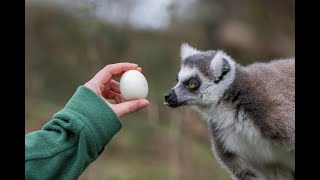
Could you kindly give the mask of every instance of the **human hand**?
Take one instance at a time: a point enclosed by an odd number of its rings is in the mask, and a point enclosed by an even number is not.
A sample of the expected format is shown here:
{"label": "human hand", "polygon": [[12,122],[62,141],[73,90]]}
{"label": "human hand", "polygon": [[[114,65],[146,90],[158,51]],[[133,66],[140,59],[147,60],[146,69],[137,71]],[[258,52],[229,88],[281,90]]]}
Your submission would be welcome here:
{"label": "human hand", "polygon": [[[128,63],[118,63],[114,64],[110,64],[106,66],[101,70],[89,81],[83,85],[90,89],[103,99],[113,110],[119,118],[125,115],[146,107],[149,105],[149,101],[145,99],[133,100],[124,102],[120,90],[119,83],[111,78],[114,76],[117,77],[121,77],[123,73],[129,70],[137,70],[141,72],[142,69],[136,64]],[[113,104],[107,101],[107,99],[114,99],[117,104]]]}

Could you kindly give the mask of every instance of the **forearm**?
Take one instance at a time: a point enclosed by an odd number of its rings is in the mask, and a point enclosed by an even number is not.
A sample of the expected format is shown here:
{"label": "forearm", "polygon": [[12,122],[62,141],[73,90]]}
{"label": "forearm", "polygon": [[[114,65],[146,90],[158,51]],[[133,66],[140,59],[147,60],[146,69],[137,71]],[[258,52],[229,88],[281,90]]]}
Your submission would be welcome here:
{"label": "forearm", "polygon": [[119,119],[109,106],[99,97],[92,91],[82,86],[76,92],[63,109],[54,115],[53,119],[49,122],[40,130],[27,134],[25,138],[25,149],[26,153],[25,164],[26,165],[25,174],[26,179],[77,179],[90,163],[96,159],[114,135],[121,129],[122,125]]}

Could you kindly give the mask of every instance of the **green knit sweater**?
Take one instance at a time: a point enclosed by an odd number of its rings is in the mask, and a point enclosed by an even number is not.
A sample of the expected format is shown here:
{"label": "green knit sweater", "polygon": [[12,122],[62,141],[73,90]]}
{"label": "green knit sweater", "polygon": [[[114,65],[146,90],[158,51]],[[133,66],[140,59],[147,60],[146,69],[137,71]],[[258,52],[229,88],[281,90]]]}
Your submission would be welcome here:
{"label": "green knit sweater", "polygon": [[101,154],[105,147],[112,138],[122,127],[120,120],[111,108],[98,96],[92,91],[84,86],[80,86],[64,108],[55,114],[52,119],[40,130],[29,133],[25,137],[25,178],[35,180],[39,179],[43,180],[52,179],[64,179],[68,180],[77,179],[87,167],[92,162]]}

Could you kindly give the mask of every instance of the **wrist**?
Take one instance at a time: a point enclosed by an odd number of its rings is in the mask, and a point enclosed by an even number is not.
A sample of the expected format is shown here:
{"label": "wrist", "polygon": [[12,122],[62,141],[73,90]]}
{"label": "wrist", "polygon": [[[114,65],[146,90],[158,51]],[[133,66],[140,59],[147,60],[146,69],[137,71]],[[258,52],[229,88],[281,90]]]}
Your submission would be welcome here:
{"label": "wrist", "polygon": [[[122,127],[122,123],[118,117],[109,105],[100,97],[96,93],[86,86],[80,86],[72,97],[66,105],[63,111],[67,111],[75,115],[78,120],[82,121],[92,134],[97,146],[97,150],[100,152],[104,147],[112,138]],[[55,117],[59,117],[60,113],[56,113]]]}

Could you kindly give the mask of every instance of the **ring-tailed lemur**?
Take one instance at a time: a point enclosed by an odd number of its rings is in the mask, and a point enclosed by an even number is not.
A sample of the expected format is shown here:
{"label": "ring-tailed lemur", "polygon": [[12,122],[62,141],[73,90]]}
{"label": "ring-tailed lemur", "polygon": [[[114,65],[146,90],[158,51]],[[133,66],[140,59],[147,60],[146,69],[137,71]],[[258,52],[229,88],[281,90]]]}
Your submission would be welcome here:
{"label": "ring-tailed lemur", "polygon": [[234,179],[295,179],[295,58],[256,63],[246,66],[242,66],[236,63],[232,58],[222,51],[200,51],[186,44],[182,44],[181,49],[181,68],[178,74],[177,85],[166,94],[164,103],[170,107],[176,107],[186,105],[192,105],[201,113],[208,123],[212,145],[212,150],[216,157],[220,162],[231,174]]}

